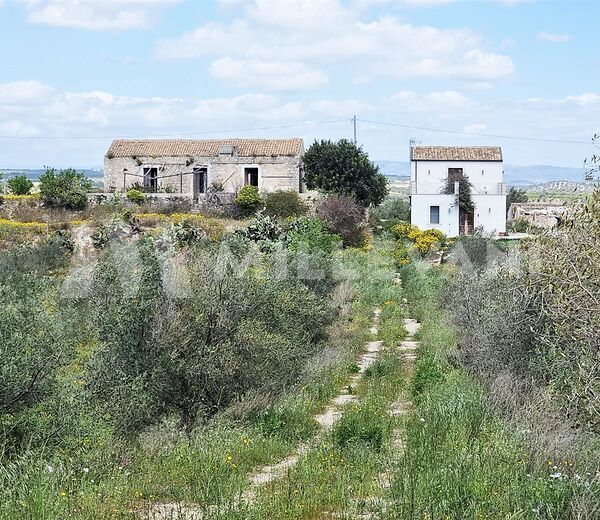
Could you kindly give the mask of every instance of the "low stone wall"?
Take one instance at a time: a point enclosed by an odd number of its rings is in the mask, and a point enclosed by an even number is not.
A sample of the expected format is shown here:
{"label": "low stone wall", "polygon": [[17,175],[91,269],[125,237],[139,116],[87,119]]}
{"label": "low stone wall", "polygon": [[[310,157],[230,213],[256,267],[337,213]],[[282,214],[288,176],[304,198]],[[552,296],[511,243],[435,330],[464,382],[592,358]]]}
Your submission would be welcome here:
{"label": "low stone wall", "polygon": [[[192,196],[184,194],[170,193],[145,193],[145,204],[158,209],[169,206],[182,205],[187,203],[192,207],[199,209],[213,209],[229,212],[233,209],[235,202],[235,194],[226,192],[214,192],[200,195],[195,202]],[[105,204],[115,199],[126,202],[127,198],[125,193],[118,192],[112,193],[97,192],[88,194],[88,201],[90,205],[100,205]]]}

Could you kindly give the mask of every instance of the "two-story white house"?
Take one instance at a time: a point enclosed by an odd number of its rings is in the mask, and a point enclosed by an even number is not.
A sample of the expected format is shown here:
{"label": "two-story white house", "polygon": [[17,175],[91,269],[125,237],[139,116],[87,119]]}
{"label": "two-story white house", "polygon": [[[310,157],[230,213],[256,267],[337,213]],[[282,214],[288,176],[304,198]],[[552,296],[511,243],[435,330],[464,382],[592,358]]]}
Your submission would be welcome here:
{"label": "two-story white house", "polygon": [[[411,223],[422,229],[438,229],[450,237],[473,233],[476,228],[482,229],[485,233],[497,234],[506,233],[506,189],[504,178],[502,151],[500,147],[463,147],[413,146],[411,150]],[[471,194],[475,209],[472,213],[468,214],[459,209],[456,194],[443,194],[449,179],[454,179],[461,174],[467,177],[472,185]]]}

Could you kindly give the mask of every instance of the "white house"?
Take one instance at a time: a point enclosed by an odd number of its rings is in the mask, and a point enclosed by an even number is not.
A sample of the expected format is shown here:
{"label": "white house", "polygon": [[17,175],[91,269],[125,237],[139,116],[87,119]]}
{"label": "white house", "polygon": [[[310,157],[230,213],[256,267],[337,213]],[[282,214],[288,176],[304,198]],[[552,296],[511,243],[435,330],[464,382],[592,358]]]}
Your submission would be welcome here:
{"label": "white house", "polygon": [[[422,229],[438,229],[451,237],[472,233],[478,227],[487,233],[500,234],[506,232],[506,188],[504,180],[502,151],[500,147],[461,147],[413,146],[411,150],[411,223]],[[475,208],[474,213],[468,214],[459,209],[456,195],[442,193],[448,181],[461,174],[467,176],[472,186],[471,193]],[[455,193],[459,183],[455,182]]]}
{"label": "white house", "polygon": [[239,139],[217,140],[115,140],[106,153],[104,164],[104,182],[106,191],[126,191],[134,185],[142,185],[146,190],[154,192],[166,191],[192,197],[197,199],[214,190],[235,194],[243,185],[253,185],[264,191],[288,190],[299,192],[304,190],[302,179],[302,157],[304,153],[303,139]]}

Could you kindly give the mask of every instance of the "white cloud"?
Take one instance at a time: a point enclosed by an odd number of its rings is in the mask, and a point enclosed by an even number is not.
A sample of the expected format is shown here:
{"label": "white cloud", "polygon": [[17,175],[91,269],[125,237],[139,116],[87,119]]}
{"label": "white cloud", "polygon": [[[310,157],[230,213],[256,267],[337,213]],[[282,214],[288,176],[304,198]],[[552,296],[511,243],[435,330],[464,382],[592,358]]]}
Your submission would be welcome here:
{"label": "white cloud", "polygon": [[583,107],[584,106],[595,104],[600,104],[600,94],[592,93],[587,93],[575,96],[573,95],[567,97],[566,99],[568,102],[572,102],[577,104]]}
{"label": "white cloud", "polygon": [[10,83],[0,84],[0,107],[20,105],[26,104],[30,106],[34,106],[46,101],[53,91],[51,88],[37,81],[19,81]]}
{"label": "white cloud", "polygon": [[256,59],[244,60],[238,60],[230,58],[223,58],[213,62],[210,67],[210,72],[213,77],[220,80],[225,84],[248,89],[259,87],[275,91],[287,91],[312,89],[322,86],[327,83],[327,76],[321,71],[317,69],[311,69],[299,62],[270,62]]}
{"label": "white cloud", "polygon": [[[354,113],[363,119],[479,133],[532,136],[587,141],[596,128],[600,115],[600,93],[578,93],[558,99],[533,98],[520,100],[502,100],[483,103],[458,91],[444,90],[423,93],[410,90],[401,91],[392,96],[365,101],[360,99],[315,99],[311,101],[289,100],[278,95],[254,94],[203,99],[122,96],[102,91],[64,92],[34,80],[0,85],[0,136],[133,136],[189,134],[193,137],[211,137],[196,132],[266,127],[332,119],[348,119],[347,123],[264,131],[240,132],[239,136],[271,137],[282,136],[300,136],[309,143],[316,138],[337,139],[351,135],[350,119]],[[398,145],[413,136],[430,144],[502,144],[511,163],[539,162],[576,165],[592,151],[579,145],[552,146],[446,134],[359,123],[359,140],[374,158],[406,159],[404,147]],[[100,164],[111,137],[98,140],[42,140],[0,139],[0,155],[4,166],[77,165]]]}
{"label": "white cloud", "polygon": [[444,114],[459,109],[466,107],[471,104],[471,100],[461,93],[454,91],[436,91],[422,94],[412,91],[401,91],[389,97],[390,105],[391,109],[412,112],[429,112],[434,111],[438,115]]}
{"label": "white cloud", "polygon": [[[511,57],[486,50],[480,35],[468,29],[439,29],[428,26],[410,24],[392,16],[364,19],[369,14],[352,4],[344,4],[338,0],[250,0],[240,3],[234,0],[238,6],[236,10],[237,18],[225,23],[214,22],[208,23],[172,39],[163,39],[157,43],[156,56],[162,60],[210,58],[217,61],[215,76],[231,80],[230,75],[237,77],[240,63],[260,63],[262,68],[268,70],[263,81],[255,79],[265,85],[280,65],[293,63],[295,67],[303,66],[303,72],[312,71],[304,81],[310,89],[321,80],[315,73],[325,63],[339,68],[337,75],[342,78],[345,72],[355,84],[363,84],[382,76],[394,77],[400,79],[411,77],[457,77],[476,80],[489,80],[513,74],[514,66]],[[282,75],[289,69],[288,65],[281,67]],[[228,62],[232,67],[232,73],[225,69]],[[222,0],[221,4],[231,4],[232,0]]]}
{"label": "white cloud", "polygon": [[27,6],[28,18],[30,22],[54,26],[95,30],[120,30],[138,28],[149,28],[154,22],[156,17],[164,8],[172,6],[183,0],[16,0]]}
{"label": "white cloud", "polygon": [[541,41],[547,41],[555,43],[562,43],[567,42],[571,40],[571,36],[569,34],[565,33],[560,34],[547,32],[546,31],[542,31],[537,34],[536,38]]}

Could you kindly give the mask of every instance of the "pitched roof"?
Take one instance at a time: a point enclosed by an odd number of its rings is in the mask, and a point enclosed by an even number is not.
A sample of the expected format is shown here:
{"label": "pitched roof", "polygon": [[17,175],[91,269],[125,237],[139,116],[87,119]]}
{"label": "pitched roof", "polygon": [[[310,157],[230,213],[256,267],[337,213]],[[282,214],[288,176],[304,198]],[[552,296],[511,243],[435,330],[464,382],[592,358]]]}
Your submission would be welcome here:
{"label": "pitched roof", "polygon": [[302,154],[303,148],[303,140],[298,138],[291,139],[238,139],[216,140],[114,140],[107,153],[107,157],[183,157],[187,156],[206,157],[218,156],[220,146],[235,146],[237,156],[245,157],[270,156],[298,156]]}
{"label": "pitched roof", "polygon": [[420,161],[503,161],[501,147],[482,146],[474,147],[454,147],[432,146],[415,146],[411,148],[411,160]]}

